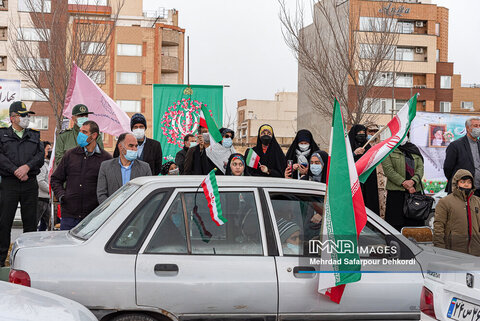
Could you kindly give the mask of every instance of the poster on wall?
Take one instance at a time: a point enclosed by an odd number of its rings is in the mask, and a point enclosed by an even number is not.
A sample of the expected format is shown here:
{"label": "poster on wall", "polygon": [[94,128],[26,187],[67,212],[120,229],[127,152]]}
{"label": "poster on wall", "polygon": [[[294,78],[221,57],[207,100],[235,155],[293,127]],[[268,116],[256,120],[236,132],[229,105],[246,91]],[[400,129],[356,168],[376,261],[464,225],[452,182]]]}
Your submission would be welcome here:
{"label": "poster on wall", "polygon": [[197,132],[200,120],[200,110],[202,105],[206,106],[216,123],[218,128],[222,127],[223,117],[223,86],[193,85],[188,86],[184,85],[155,84],[153,87],[153,138],[157,140],[161,143],[163,155],[163,163],[170,161],[174,161],[177,153],[183,146],[183,139],[188,134],[196,134]]}
{"label": "poster on wall", "polygon": [[446,154],[446,149],[450,143],[466,135],[465,121],[475,115],[465,115],[423,112],[417,112],[416,118],[412,122],[410,134],[410,139],[420,150],[424,158],[424,178],[423,182],[426,192],[431,193],[437,193],[445,188],[447,179],[444,174],[443,169],[443,165]]}
{"label": "poster on wall", "polygon": [[11,103],[17,100],[20,100],[21,84],[20,80],[0,79],[0,127],[5,127],[9,126],[9,108]]}

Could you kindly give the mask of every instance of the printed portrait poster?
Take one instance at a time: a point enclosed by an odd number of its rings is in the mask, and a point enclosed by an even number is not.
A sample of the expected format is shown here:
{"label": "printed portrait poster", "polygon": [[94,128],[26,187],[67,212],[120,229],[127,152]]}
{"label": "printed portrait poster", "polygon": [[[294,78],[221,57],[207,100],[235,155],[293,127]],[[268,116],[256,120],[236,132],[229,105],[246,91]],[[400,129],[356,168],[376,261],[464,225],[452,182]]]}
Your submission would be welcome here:
{"label": "printed portrait poster", "polygon": [[431,193],[436,193],[441,190],[445,189],[447,179],[444,174],[443,169],[446,153],[446,149],[450,143],[466,135],[465,121],[475,115],[465,115],[441,113],[418,112],[412,123],[410,133],[410,141],[419,148],[424,158],[424,178],[423,182],[426,192]]}
{"label": "printed portrait poster", "polygon": [[0,127],[5,127],[9,126],[9,108],[12,102],[19,100],[21,100],[20,93],[21,95],[21,84],[20,80],[0,79]]}
{"label": "printed portrait poster", "polygon": [[188,134],[197,134],[200,120],[200,112],[202,105],[206,106],[216,123],[218,128],[222,128],[223,118],[223,86],[193,85],[173,85],[155,84],[153,87],[153,138],[161,143],[163,155],[163,163],[170,161],[174,161],[177,153],[183,146],[183,139]]}

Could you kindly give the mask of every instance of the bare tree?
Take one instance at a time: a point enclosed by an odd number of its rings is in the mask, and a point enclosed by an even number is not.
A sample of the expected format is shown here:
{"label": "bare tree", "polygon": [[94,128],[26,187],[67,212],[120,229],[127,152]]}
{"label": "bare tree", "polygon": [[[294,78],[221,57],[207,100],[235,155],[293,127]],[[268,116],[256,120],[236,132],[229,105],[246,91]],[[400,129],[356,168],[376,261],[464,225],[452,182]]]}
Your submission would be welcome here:
{"label": "bare tree", "polygon": [[102,72],[110,58],[108,53],[112,43],[115,28],[119,13],[124,4],[124,0],[114,0],[116,5],[109,7],[102,5],[101,0],[54,0],[50,1],[40,0],[20,0],[22,7],[17,17],[11,17],[8,37],[9,41],[9,58],[22,77],[30,82],[29,86],[35,90],[49,102],[52,108],[56,119],[57,129],[61,129],[64,104],[73,61],[95,80],[96,77],[106,77]]}
{"label": "bare tree", "polygon": [[360,12],[365,13],[365,8],[361,8],[360,1],[317,0],[311,0],[313,22],[310,26],[305,25],[306,16],[304,7],[297,2],[296,10],[292,15],[288,10],[284,0],[279,0],[280,6],[280,17],[284,39],[293,52],[301,68],[305,74],[305,80],[307,85],[306,92],[315,110],[328,117],[332,117],[333,105],[333,100],[336,96],[344,111],[347,124],[351,125],[357,123],[375,121],[375,114],[370,112],[372,107],[385,88],[392,85],[394,74],[382,72],[394,69],[395,49],[398,39],[396,31],[396,20],[384,13],[378,12],[368,15],[376,18],[364,20],[360,20]]}

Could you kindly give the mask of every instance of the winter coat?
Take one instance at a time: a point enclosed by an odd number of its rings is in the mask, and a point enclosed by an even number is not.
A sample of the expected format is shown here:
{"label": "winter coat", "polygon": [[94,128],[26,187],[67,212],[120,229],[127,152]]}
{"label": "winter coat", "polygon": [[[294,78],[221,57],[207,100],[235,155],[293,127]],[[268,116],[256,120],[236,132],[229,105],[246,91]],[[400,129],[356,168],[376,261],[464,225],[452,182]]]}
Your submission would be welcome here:
{"label": "winter coat", "polygon": [[[392,153],[388,155],[382,163],[383,169],[385,175],[388,179],[386,186],[386,190],[397,191],[406,191],[402,184],[406,179],[406,173],[405,156],[399,149],[395,149]],[[420,183],[424,173],[424,165],[421,157],[413,153],[413,158],[415,162],[415,175],[411,178],[415,183],[415,188],[417,192],[420,192],[422,188]]]}
{"label": "winter coat", "polygon": [[[434,246],[453,250],[478,256],[480,256],[480,198],[474,195],[474,190],[470,192],[468,197],[459,189],[457,184],[460,179],[465,176],[469,176],[473,180],[472,174],[468,170],[460,169],[455,174],[452,180],[452,193],[440,200],[437,205],[435,210],[434,229]],[[471,226],[471,236],[469,236],[469,226]]]}

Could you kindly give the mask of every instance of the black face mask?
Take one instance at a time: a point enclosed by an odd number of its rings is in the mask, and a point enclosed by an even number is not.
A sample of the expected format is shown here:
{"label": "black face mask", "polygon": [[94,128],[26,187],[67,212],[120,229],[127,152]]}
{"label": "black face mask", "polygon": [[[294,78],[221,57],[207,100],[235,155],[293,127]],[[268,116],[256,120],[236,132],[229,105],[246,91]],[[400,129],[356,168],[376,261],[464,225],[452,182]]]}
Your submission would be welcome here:
{"label": "black face mask", "polygon": [[260,137],[260,139],[263,145],[269,145],[272,140],[272,137],[268,135],[264,135]]}
{"label": "black face mask", "polygon": [[468,197],[472,190],[472,188],[467,188],[459,187],[459,190],[462,192]]}
{"label": "black face mask", "polygon": [[47,154],[47,159],[51,159],[52,151],[49,151]]}
{"label": "black face mask", "polygon": [[365,143],[367,141],[366,138],[366,134],[357,134],[355,138],[356,142],[360,143],[361,144]]}

